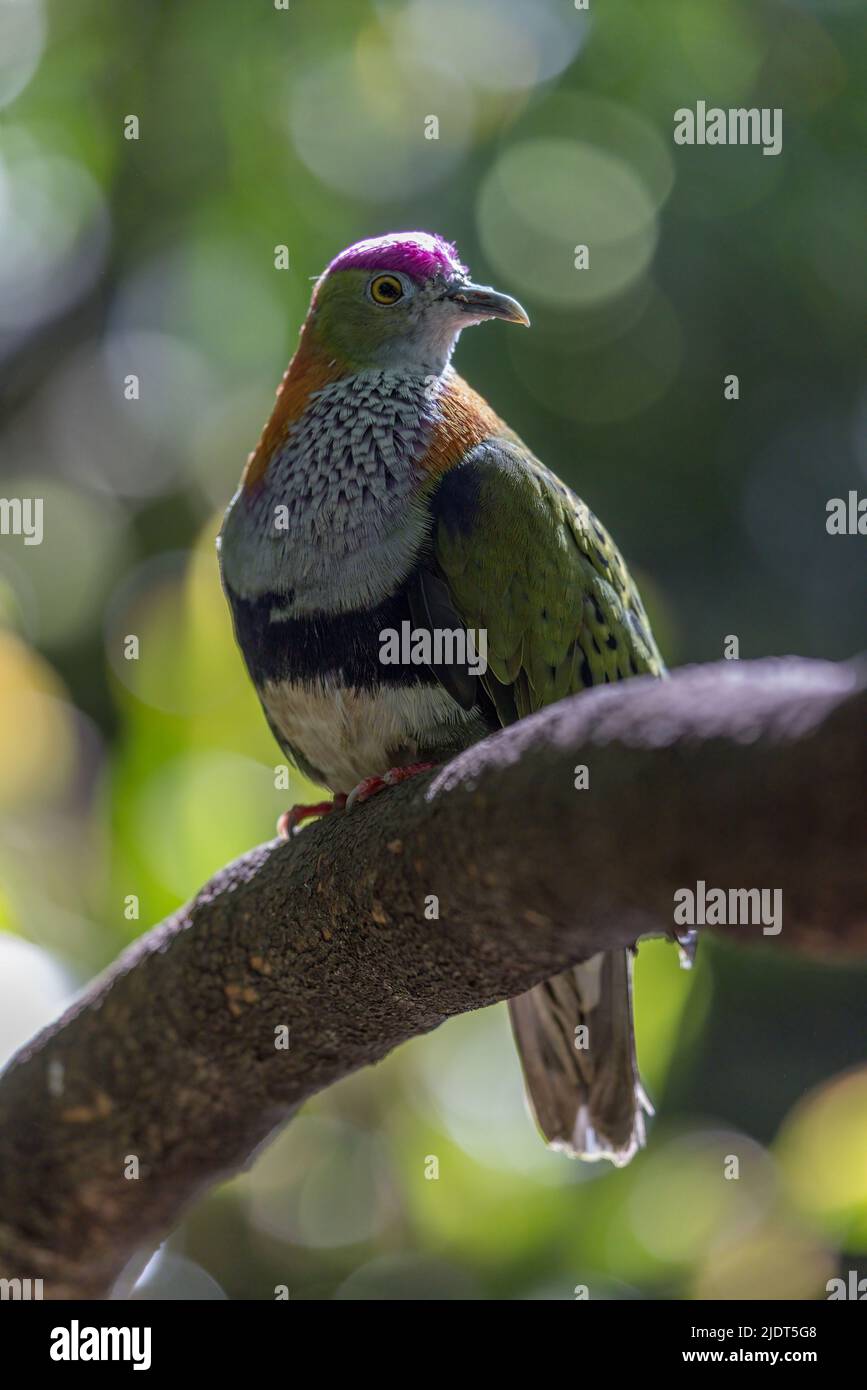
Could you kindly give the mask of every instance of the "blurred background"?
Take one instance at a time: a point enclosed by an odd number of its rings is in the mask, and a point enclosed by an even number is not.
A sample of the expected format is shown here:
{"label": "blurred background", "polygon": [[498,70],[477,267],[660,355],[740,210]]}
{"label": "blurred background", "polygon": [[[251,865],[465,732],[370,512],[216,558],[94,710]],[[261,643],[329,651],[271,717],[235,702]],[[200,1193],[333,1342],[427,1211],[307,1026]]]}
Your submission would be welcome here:
{"label": "blurred background", "polygon": [[[865,646],[865,540],[825,532],[827,499],[867,488],[867,396],[857,348],[865,317],[864,23],[855,0],[596,0],[584,12],[568,0],[347,0],[336,5],[274,0],[0,0],[0,495],[44,498],[44,543],[0,536],[0,1057],[6,1057],[130,940],[187,899],[221,864],[272,835],[277,814],[311,788],[273,789],[278,754],[242,668],[218,582],[214,536],[295,343],[314,277],[340,248],[363,236],[420,226],[454,239],[477,279],[520,297],[534,320],[530,334],[490,327],[464,335],[456,364],[544,459],[583,495],[618,539],[638,579],[669,664],[720,659],[733,636],[743,658],[788,653],[844,659]],[[504,1006],[457,1019],[313,1101],[249,1172],[205,1200],[150,1264],[138,1296],[186,1298],[333,1298],[568,1299],[584,1284],[593,1298],[823,1298],[829,1277],[867,1269],[867,974],[792,962],[781,953],[703,946],[690,976],[669,947],[643,946],[636,971],[640,1063],[658,1112],[648,1149],[622,1173],[546,1153],[527,1115]],[[674,146],[673,112],[696,104],[783,108],[783,152]],[[590,269],[573,266],[578,244],[591,247]],[[739,400],[724,399],[726,375],[739,376]],[[739,1179],[724,1179],[726,1156],[739,1158]]]}

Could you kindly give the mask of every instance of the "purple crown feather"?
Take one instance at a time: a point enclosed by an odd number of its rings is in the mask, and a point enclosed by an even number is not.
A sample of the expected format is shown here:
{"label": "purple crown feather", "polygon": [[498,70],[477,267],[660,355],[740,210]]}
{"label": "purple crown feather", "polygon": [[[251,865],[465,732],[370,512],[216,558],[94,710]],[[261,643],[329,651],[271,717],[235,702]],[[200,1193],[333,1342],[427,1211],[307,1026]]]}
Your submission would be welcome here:
{"label": "purple crown feather", "polygon": [[439,236],[420,231],[387,234],[361,241],[341,252],[329,265],[326,272],[348,269],[362,269],[403,272],[419,280],[426,280],[438,275],[468,274],[467,269],[459,260],[456,247]]}

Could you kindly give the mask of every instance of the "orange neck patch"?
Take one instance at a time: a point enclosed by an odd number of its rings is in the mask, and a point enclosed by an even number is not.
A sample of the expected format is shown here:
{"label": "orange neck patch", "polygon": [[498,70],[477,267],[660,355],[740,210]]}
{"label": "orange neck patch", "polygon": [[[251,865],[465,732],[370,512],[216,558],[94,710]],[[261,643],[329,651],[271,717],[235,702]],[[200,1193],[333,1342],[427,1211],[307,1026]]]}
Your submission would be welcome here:
{"label": "orange neck patch", "polygon": [[[275,406],[255,448],[247,460],[241,480],[245,493],[255,492],[263,482],[270,462],[284,442],[290,428],[303,414],[313,393],[338,380],[346,373],[345,365],[330,357],[304,335],[277,389]],[[419,468],[434,482],[462,460],[470,450],[490,436],[510,436],[511,432],[482,397],[453,372],[438,402],[439,418],[427,449],[419,461]]]}
{"label": "orange neck patch", "polygon": [[263,482],[270,460],[285,440],[290,427],[303,414],[312,393],[325,387],[345,374],[345,367],[309,340],[307,333],[303,331],[300,343],[277,389],[275,406],[255,448],[248,457],[241,480],[245,492],[255,491]]}
{"label": "orange neck patch", "polygon": [[438,402],[440,417],[427,450],[420,460],[420,466],[433,482],[461,461],[469,451],[491,436],[511,436],[512,432],[481,396],[477,393],[459,376],[453,374]]}

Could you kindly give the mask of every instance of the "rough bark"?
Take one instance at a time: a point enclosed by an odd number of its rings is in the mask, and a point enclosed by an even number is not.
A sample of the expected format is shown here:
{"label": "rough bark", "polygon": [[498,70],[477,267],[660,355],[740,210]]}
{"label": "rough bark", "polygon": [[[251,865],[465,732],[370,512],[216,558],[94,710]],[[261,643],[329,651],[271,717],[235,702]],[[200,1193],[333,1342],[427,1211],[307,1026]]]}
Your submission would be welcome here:
{"label": "rough bark", "polygon": [[[867,699],[863,667],[791,660],[686,668],[664,683],[643,679],[590,691],[497,734],[436,772],[306,829],[291,842],[263,844],[219,873],[186,908],[142,938],[59,1020],[20,1052],[0,1079],[0,1277],[43,1278],[46,1297],[105,1297],[130,1257],[158,1242],[194,1198],[241,1166],[305,1098],[453,1015],[501,1000],[598,951],[673,930],[673,893],[689,886],[781,888],[784,930],[763,939],[761,925],[719,928],[733,938],[840,959],[867,955],[867,795]],[[590,790],[575,790],[574,768],[588,766]],[[289,1027],[289,1050],[275,1047],[275,1029]],[[141,1166],[137,1181],[123,1175],[133,1154]],[[438,920],[425,915],[432,894],[438,899]]]}

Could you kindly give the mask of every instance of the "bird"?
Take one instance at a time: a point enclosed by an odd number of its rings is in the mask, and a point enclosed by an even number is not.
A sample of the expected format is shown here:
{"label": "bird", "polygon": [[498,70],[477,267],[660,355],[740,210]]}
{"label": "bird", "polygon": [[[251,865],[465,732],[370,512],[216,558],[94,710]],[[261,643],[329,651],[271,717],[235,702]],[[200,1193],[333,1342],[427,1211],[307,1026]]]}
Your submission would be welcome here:
{"label": "bird", "polygon": [[[331,797],[287,812],[278,829],[286,837],[309,816],[354,808],[389,787],[436,765],[492,732],[567,696],[630,677],[666,674],[639,592],[617,547],[593,513],[454,370],[451,358],[463,328],[494,319],[529,327],[529,316],[515,298],[473,281],[454,244],[434,233],[416,231],[369,237],[340,252],[316,280],[297,347],[276,394],[276,402],[227,510],[218,541],[220,571],[237,642],[274,737],[287,758]],[[632,951],[620,949],[599,954],[508,1001],[530,1110],[547,1145],[575,1157],[626,1164],[645,1141],[645,1116],[652,1113],[637,1068],[632,1009]],[[446,655],[430,640],[424,661],[383,661],[384,632],[484,634],[486,659],[471,661],[469,646]]]}

